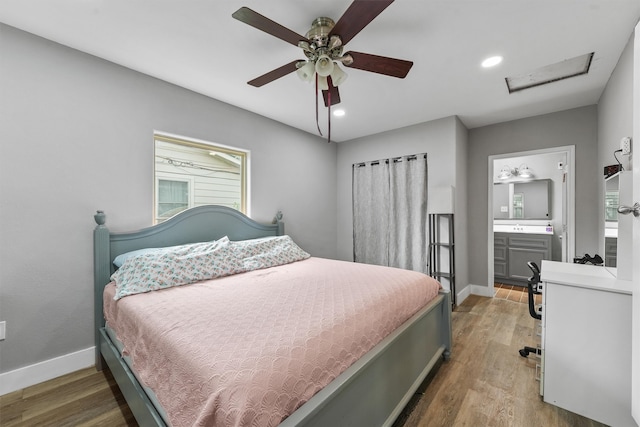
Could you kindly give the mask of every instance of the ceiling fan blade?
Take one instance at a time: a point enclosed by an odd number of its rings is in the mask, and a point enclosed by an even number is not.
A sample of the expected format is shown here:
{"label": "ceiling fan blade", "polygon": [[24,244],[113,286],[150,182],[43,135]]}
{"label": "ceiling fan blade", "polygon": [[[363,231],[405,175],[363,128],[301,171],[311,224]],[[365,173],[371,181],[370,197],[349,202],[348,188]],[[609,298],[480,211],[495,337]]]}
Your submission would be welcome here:
{"label": "ceiling fan blade", "polygon": [[246,7],[242,7],[232,14],[232,17],[238,20],[294,45],[298,46],[299,41],[308,41],[306,37],[302,36],[287,28]]}
{"label": "ceiling fan blade", "polygon": [[341,37],[343,45],[347,43],[395,0],[354,0],[353,2],[338,21],[331,31],[329,35],[337,35]]}
{"label": "ceiling fan blade", "polygon": [[295,60],[291,62],[278,68],[271,71],[248,82],[249,85],[256,87],[260,87],[277,79],[297,70],[296,64],[302,60]]}
{"label": "ceiling fan blade", "polygon": [[344,63],[344,65],[349,67],[400,78],[406,77],[414,62],[358,52],[348,52],[345,56],[350,54],[353,59],[353,63],[350,64]]}
{"label": "ceiling fan blade", "polygon": [[331,106],[339,104],[341,102],[339,92],[337,87],[332,85],[333,84],[329,84],[329,89],[327,90],[322,90],[322,91],[325,107],[329,107],[329,91],[331,94]]}

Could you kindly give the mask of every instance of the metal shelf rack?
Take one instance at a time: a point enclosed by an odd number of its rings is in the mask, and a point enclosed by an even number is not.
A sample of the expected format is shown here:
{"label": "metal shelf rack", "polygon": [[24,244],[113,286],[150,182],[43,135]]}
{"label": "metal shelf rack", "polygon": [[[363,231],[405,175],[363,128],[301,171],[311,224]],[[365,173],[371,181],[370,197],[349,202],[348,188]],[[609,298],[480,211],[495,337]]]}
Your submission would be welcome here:
{"label": "metal shelf rack", "polygon": [[452,306],[455,307],[456,303],[455,274],[455,252],[454,229],[454,215],[451,213],[434,213],[428,215],[429,227],[428,274],[432,277],[441,282],[444,287],[448,284],[451,292],[451,296]]}

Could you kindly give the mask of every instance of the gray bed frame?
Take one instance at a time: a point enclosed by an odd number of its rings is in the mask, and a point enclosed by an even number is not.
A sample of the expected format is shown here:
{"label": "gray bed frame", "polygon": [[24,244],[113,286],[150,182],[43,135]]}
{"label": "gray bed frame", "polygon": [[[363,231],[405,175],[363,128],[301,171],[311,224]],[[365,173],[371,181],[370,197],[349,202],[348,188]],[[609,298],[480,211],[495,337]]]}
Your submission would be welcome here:
{"label": "gray bed frame", "polygon": [[[304,426],[391,426],[441,356],[449,359],[452,340],[451,331],[451,307],[449,291],[443,289],[435,299],[392,333],[281,423],[281,427]],[[146,392],[106,331],[103,313],[103,290],[114,270],[113,261],[117,255],[138,249],[169,246],[218,239],[227,235],[232,240],[241,240],[285,234],[280,212],[271,225],[259,224],[236,210],[222,206],[211,205],[197,207],[184,211],[160,224],[136,231],[123,233],[110,232],[105,225],[106,215],[100,210],[94,216],[97,225],[94,231],[94,268],[96,368],[100,370],[108,366],[138,423],[142,426],[167,426],[162,416],[163,411]]]}

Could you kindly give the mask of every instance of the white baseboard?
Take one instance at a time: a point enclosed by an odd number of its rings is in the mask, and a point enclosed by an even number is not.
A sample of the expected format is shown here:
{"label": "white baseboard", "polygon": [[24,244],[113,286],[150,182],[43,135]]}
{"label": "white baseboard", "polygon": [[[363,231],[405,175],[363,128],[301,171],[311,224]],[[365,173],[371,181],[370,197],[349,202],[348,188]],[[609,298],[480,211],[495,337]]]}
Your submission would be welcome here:
{"label": "white baseboard", "polygon": [[470,284],[463,289],[457,293],[456,298],[457,305],[461,304],[469,295],[476,295],[488,297],[493,297],[494,293],[493,289],[486,286],[476,285]]}
{"label": "white baseboard", "polygon": [[93,366],[95,363],[95,347],[91,347],[86,349],[41,362],[21,368],[15,370],[0,374],[0,396],[9,393],[59,377],[75,371]]}
{"label": "white baseboard", "polygon": [[456,305],[460,305],[470,294],[470,292],[471,286],[466,286],[466,287],[456,294]]}
{"label": "white baseboard", "polygon": [[487,297],[494,297],[494,292],[493,287],[489,288],[488,286],[476,285],[469,285],[471,288],[470,293],[474,295],[482,296]]}

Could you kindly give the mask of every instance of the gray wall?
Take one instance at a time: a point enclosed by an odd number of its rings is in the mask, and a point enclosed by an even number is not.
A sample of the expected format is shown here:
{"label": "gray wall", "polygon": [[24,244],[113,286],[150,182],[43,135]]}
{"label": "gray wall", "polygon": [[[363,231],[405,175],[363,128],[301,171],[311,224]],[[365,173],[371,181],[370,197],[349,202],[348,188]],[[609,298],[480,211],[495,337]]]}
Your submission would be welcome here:
{"label": "gray wall", "polygon": [[153,131],[157,130],[234,146],[251,150],[251,194],[252,216],[257,220],[270,222],[278,209],[283,209],[287,232],[305,249],[316,256],[334,257],[336,245],[336,146],[314,136],[161,81],[0,24],[0,186],[0,320],[7,321],[7,339],[0,342],[0,371],[5,372],[93,346],[92,231],[94,224],[92,216],[96,209],[104,209],[111,230],[135,229],[152,224]]}
{"label": "gray wall", "polygon": [[466,159],[467,130],[455,116],[437,120],[348,141],[338,145],[337,172],[337,255],[340,259],[353,260],[353,235],[351,190],[352,186],[352,163],[426,152],[428,156],[428,190],[449,186],[455,187],[455,193],[456,267],[456,279],[458,291],[467,286],[466,234],[466,184],[464,166]]}
{"label": "gray wall", "polygon": [[473,285],[488,286],[488,204],[488,156],[493,155],[506,154],[545,148],[575,145],[576,181],[576,254],[593,253],[598,251],[598,194],[595,190],[598,186],[601,172],[597,167],[597,107],[594,105],[473,129],[469,131],[468,158],[468,211],[469,281]]}

